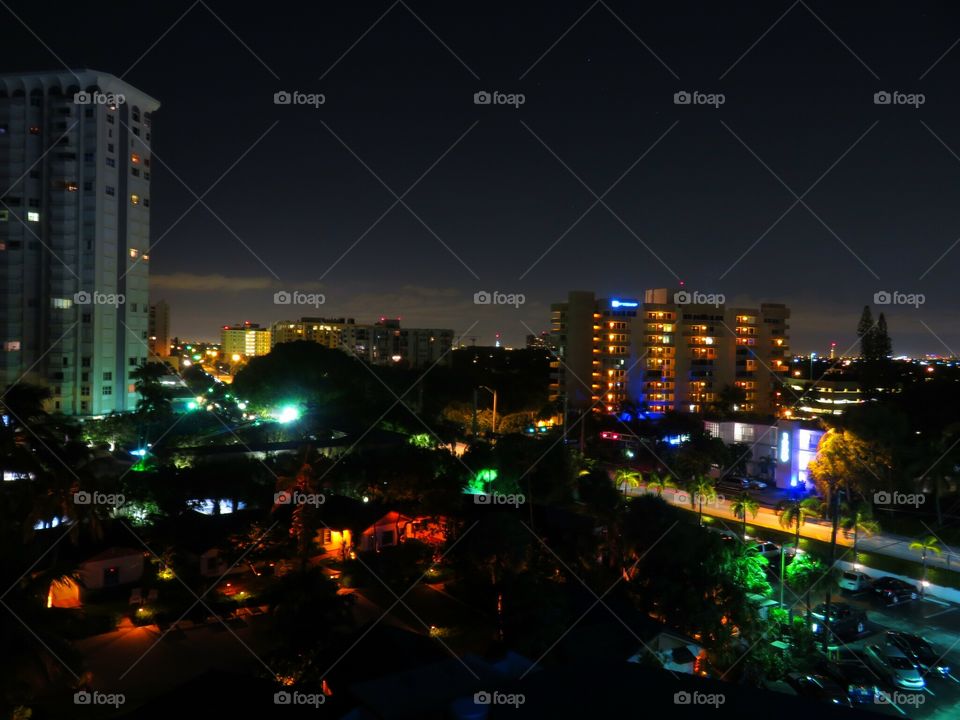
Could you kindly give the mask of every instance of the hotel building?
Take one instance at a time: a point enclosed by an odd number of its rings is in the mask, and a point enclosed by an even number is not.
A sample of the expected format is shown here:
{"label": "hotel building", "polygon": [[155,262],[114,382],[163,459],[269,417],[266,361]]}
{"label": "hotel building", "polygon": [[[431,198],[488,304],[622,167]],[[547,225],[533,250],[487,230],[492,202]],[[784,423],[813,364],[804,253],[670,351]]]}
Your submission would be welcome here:
{"label": "hotel building", "polygon": [[727,386],[741,388],[744,400],[737,410],[762,414],[775,414],[788,368],[789,340],[789,310],[784,304],[764,303],[757,307],[728,307],[721,303],[695,303],[699,294],[662,288],[645,291],[642,301],[630,298],[598,298],[590,291],[570,292],[566,302],[551,305],[552,336],[556,338],[557,352],[551,367],[550,400],[563,400],[569,408],[613,412],[643,404],[651,414],[670,411],[703,412],[720,399],[720,392]]}
{"label": "hotel building", "polygon": [[645,366],[643,396],[649,411],[656,413],[671,410],[702,412],[719,399],[720,392],[729,385],[743,390],[744,400],[738,411],[775,415],[788,369],[789,335],[789,310],[784,304],[764,303],[757,307],[729,307],[722,304],[689,302],[698,299],[697,293],[660,288],[646,291],[643,305]]}
{"label": "hotel building", "polygon": [[551,335],[557,346],[555,358],[551,363],[550,401],[565,400],[568,409],[616,412],[629,402],[639,401],[642,380],[643,324],[639,300],[627,298],[597,298],[591,291],[574,291],[569,293],[567,301],[551,305]]}

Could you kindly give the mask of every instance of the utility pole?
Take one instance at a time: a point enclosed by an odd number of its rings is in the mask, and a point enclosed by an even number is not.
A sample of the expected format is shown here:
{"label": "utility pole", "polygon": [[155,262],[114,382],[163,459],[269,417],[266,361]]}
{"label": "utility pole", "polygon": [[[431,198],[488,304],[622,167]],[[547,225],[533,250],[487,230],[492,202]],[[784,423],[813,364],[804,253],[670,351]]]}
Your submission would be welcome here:
{"label": "utility pole", "polygon": [[[498,394],[496,390],[482,384],[478,389],[484,389],[492,393],[493,397],[491,431],[491,435],[495,434],[496,430],[497,408],[497,402]],[[475,415],[476,417],[476,387],[474,392],[475,402],[474,400]]]}
{"label": "utility pole", "polygon": [[828,653],[829,642],[832,631],[831,612],[831,592],[830,583],[832,579],[830,576],[833,571],[835,563],[836,540],[838,531],[839,515],[839,505],[841,489],[837,486],[832,490],[830,498],[830,508],[832,520],[832,530],[830,556],[830,561],[828,569],[824,623],[825,625],[824,629],[823,648],[824,653]]}

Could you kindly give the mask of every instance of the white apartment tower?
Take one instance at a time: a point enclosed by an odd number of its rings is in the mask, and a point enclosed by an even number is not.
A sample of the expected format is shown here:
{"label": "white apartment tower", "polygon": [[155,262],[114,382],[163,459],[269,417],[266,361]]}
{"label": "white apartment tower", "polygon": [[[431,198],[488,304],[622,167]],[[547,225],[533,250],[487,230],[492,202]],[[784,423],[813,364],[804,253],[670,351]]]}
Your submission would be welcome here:
{"label": "white apartment tower", "polygon": [[133,409],[137,400],[130,374],[148,358],[148,268],[152,116],[160,102],[110,74],[86,69],[0,75],[0,378],[0,389],[20,380],[48,385],[52,392],[51,411],[74,415],[96,415]]}

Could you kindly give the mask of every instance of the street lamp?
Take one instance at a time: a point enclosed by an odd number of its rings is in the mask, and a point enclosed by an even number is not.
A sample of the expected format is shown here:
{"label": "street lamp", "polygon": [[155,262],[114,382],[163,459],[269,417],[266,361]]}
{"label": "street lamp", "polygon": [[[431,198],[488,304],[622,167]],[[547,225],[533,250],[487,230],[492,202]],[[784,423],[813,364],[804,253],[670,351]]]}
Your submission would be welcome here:
{"label": "street lamp", "polygon": [[481,385],[477,388],[486,390],[492,393],[493,397],[492,415],[491,434],[495,434],[497,414],[497,399],[498,395],[496,390],[484,385]]}

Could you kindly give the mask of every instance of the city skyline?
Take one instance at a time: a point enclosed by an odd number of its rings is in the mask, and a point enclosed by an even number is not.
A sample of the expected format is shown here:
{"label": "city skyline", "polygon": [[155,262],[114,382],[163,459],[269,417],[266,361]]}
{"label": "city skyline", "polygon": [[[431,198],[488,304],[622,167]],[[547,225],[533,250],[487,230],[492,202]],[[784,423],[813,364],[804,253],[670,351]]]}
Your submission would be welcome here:
{"label": "city skyline", "polygon": [[[76,30],[94,17],[77,8],[57,9],[66,22],[48,27],[36,7],[16,2],[10,7],[41,39],[20,32],[12,44],[20,71],[88,67],[115,74],[163,101],[154,172],[151,298],[170,302],[172,335],[211,339],[225,321],[272,322],[271,296],[282,289],[324,293],[326,315],[399,315],[414,325],[450,327],[490,345],[498,331],[511,346],[548,327],[549,306],[571,289],[592,289],[605,296],[676,284],[725,295],[739,305],[784,301],[794,309],[792,335],[796,351],[853,346],[860,309],[882,290],[925,295],[924,307],[884,306],[897,354],[944,353],[960,345],[952,247],[960,231],[949,188],[960,178],[951,73],[960,59],[948,30],[958,11],[926,3],[913,13],[886,4],[861,13],[798,4],[732,12],[704,6],[695,13],[599,4],[543,13],[540,8],[494,9],[468,31],[454,10],[438,5],[305,9],[295,26],[284,4],[268,18],[201,4],[137,10],[147,32],[123,33],[129,9],[97,15],[110,47],[92,45]],[[178,47],[196,44],[210,49],[206,69],[217,83],[182,83],[194,70]],[[475,308],[470,299],[481,289],[525,295],[524,306]],[[475,93],[524,94],[523,105],[475,104]],[[274,104],[274,94],[296,92],[290,104]],[[875,104],[874,94],[891,92],[891,104]]]}
{"label": "city skyline", "polygon": [[634,3],[618,0],[453,3],[428,0],[252,5],[206,0],[145,4],[0,0],[8,56],[0,71],[0,582],[1,696],[12,720],[200,715],[271,718],[285,714],[389,720],[575,717],[745,715],[960,718],[960,353],[960,95],[960,7],[931,0]]}

